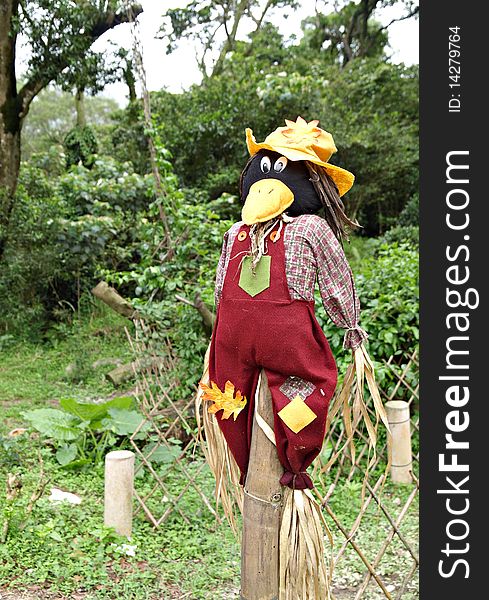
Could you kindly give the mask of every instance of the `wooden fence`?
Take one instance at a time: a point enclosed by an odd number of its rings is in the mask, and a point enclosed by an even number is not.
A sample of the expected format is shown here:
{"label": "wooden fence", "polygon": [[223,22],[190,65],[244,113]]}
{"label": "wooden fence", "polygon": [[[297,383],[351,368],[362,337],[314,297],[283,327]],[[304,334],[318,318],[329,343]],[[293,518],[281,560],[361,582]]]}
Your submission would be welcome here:
{"label": "wooden fence", "polygon": [[[331,453],[341,447],[345,434],[340,416],[332,422],[321,454],[315,462],[313,479],[321,496],[324,513],[334,538],[334,561],[333,592],[336,599],[398,599],[409,600],[418,598],[417,583],[419,561],[417,546],[418,459],[417,444],[419,426],[418,409],[418,356],[416,349],[403,361],[393,357],[384,363],[386,384],[382,393],[385,400],[402,399],[409,403],[413,444],[413,484],[394,485],[386,471],[387,449],[385,432],[379,431],[379,445],[374,466],[370,467],[365,488],[362,484],[369,460],[367,438],[362,429],[358,433],[354,461],[347,447],[333,466],[326,473],[325,466]],[[176,364],[169,342],[153,336],[143,321],[138,321],[135,336],[130,340],[137,357],[152,357],[147,367],[138,372],[137,399],[145,421],[131,439],[136,458],[135,496],[137,500],[136,512],[142,511],[155,528],[163,525],[166,519],[175,511],[188,523],[182,500],[187,493],[198,494],[204,507],[220,521],[222,517],[216,509],[211,481],[199,444],[196,428],[193,398],[178,399],[179,382],[174,377]],[[145,470],[150,474],[151,485],[138,486],[138,472]]]}

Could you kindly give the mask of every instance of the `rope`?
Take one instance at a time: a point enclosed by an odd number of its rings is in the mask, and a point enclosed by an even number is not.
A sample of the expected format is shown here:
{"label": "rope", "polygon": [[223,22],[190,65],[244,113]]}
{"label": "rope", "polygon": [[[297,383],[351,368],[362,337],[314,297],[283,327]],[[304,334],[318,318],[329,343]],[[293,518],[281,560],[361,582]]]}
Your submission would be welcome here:
{"label": "rope", "polygon": [[257,423],[262,431],[272,444],[276,446],[276,440],[274,432],[272,428],[258,412],[258,398],[259,392],[261,385],[262,376],[260,371],[260,373],[257,386],[255,394],[254,411],[254,415]]}

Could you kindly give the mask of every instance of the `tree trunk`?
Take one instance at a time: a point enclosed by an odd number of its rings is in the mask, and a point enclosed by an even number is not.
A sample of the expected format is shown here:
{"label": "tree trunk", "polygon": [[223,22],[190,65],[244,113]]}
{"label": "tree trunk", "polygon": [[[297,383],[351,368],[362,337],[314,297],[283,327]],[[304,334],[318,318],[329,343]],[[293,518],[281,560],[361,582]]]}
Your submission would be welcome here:
{"label": "tree trunk", "polygon": [[77,89],[75,97],[76,119],[76,125],[79,127],[85,127],[87,122],[86,120],[85,101],[85,95],[83,89]]}
{"label": "tree trunk", "polygon": [[18,0],[0,0],[0,259],[2,258],[5,248],[9,221],[13,206],[16,187],[20,165],[20,137],[21,123],[19,105],[16,87],[15,64],[15,53],[16,35],[11,29],[12,19],[17,16]]}
{"label": "tree trunk", "polygon": [[218,58],[214,66],[211,77],[218,76],[222,72],[225,58],[230,51],[234,50],[239,23],[244,15],[248,4],[248,0],[240,0],[236,7],[233,18],[233,25],[231,30],[228,34],[227,38],[222,47]]}
{"label": "tree trunk", "polygon": [[368,36],[368,22],[371,12],[370,14],[369,0],[362,0],[361,7],[361,20],[359,38],[360,36],[360,46],[357,54],[361,57],[366,55],[367,44]]}
{"label": "tree trunk", "polygon": [[123,70],[123,77],[126,84],[128,88],[128,96],[130,105],[134,105],[137,100],[136,83],[136,79],[134,73],[134,68],[133,61],[126,57],[126,62],[125,66]]}
{"label": "tree trunk", "polygon": [[6,130],[4,122],[0,111],[0,260],[2,259],[5,249],[7,241],[8,227],[14,204],[14,199],[20,166],[20,130],[12,132]]}

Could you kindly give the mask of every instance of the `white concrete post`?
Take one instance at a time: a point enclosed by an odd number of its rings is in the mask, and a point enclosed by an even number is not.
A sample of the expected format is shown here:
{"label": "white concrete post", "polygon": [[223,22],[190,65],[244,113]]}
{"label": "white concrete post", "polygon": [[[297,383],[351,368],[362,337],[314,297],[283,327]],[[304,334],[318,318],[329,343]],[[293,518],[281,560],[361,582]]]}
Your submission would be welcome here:
{"label": "white concrete post", "polygon": [[105,487],[104,510],[104,525],[114,527],[118,534],[130,537],[132,532],[132,510],[135,456],[133,452],[127,450],[111,451],[105,456]]}
{"label": "white concrete post", "polygon": [[409,406],[407,402],[398,400],[393,400],[386,403],[386,409],[389,425],[392,433],[391,478],[394,483],[412,483],[412,456]]}

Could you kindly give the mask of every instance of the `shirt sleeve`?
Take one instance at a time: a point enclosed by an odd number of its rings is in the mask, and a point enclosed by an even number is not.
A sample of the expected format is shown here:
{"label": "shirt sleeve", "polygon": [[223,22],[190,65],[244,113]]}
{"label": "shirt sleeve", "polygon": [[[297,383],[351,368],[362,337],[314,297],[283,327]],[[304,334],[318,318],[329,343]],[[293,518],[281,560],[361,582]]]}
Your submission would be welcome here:
{"label": "shirt sleeve", "polygon": [[219,301],[221,297],[224,280],[226,271],[227,259],[229,231],[227,231],[224,235],[221,253],[218,264],[216,273],[215,288],[214,298],[215,302],[215,307],[217,308]]}
{"label": "shirt sleeve", "polygon": [[311,248],[315,258],[319,289],[324,307],[329,316],[336,326],[346,329],[343,347],[354,350],[361,345],[368,335],[358,324],[360,313],[360,304],[356,291],[352,272],[345,255],[342,247],[326,221],[318,217],[317,225],[311,228]]}
{"label": "shirt sleeve", "polygon": [[215,290],[214,299],[216,310],[222,294],[222,291],[227,270],[235,239],[243,222],[239,221],[231,226],[229,230],[224,235],[220,259],[219,260],[216,273]]}

